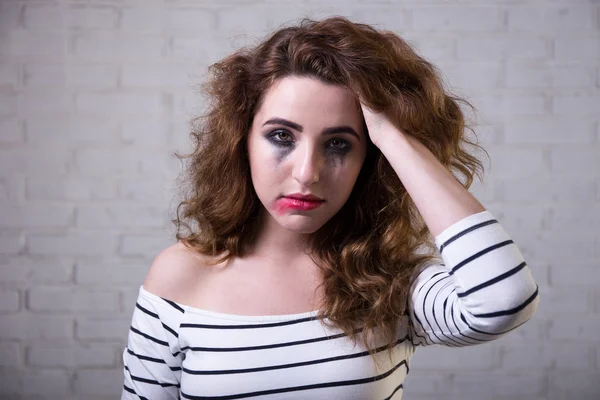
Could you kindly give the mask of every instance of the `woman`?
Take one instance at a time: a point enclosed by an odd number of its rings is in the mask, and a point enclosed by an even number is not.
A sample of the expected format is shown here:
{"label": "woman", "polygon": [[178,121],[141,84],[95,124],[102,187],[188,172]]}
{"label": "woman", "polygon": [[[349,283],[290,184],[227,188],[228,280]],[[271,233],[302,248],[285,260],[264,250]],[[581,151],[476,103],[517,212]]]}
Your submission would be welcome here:
{"label": "woman", "polygon": [[[397,35],[338,17],[318,21],[304,20],[297,26],[280,29],[255,48],[241,50],[212,66],[206,90],[212,103],[206,115],[194,121],[195,150],[189,157],[185,199],[177,210],[178,243],[162,251],[155,259],[140,290],[123,359],[125,379],[122,398],[172,399],[401,399],[410,359],[417,346],[440,344],[453,347],[481,344],[498,338],[529,320],[539,303],[538,288],[518,249],[499,223],[468,191],[480,162],[462,147],[466,144],[478,146],[465,138],[465,120],[457,99],[446,93],[436,70]],[[452,169],[464,175],[464,184],[454,177]]]}

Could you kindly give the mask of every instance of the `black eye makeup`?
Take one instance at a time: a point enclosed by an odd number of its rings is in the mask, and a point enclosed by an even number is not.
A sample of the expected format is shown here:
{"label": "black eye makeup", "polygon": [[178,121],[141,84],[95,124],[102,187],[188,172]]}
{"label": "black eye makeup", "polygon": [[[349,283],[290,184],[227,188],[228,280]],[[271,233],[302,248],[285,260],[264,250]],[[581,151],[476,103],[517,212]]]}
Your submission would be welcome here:
{"label": "black eye makeup", "polygon": [[[279,147],[288,148],[293,147],[295,142],[294,142],[292,133],[284,129],[279,129],[268,132],[265,136],[270,142]],[[344,139],[340,138],[332,138],[327,143],[327,149],[332,152],[344,154],[348,152],[352,149],[351,143]]]}

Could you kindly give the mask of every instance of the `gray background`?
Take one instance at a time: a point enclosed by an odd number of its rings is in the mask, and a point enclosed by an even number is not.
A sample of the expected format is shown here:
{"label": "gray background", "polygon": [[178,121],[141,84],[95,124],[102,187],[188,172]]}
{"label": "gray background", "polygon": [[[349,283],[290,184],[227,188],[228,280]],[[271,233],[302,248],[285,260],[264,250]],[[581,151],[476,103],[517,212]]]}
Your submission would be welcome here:
{"label": "gray background", "polygon": [[173,241],[170,221],[177,201],[174,180],[181,168],[172,152],[189,150],[188,121],[201,107],[193,86],[200,83],[209,64],[276,27],[303,16],[318,18],[336,13],[398,32],[443,71],[447,86],[479,108],[477,131],[491,156],[484,183],[476,182],[472,192],[498,219],[519,246],[541,289],[541,304],[534,318],[510,335],[491,344],[459,349],[434,347],[418,350],[412,361],[404,396],[406,400],[557,399],[592,399],[600,395],[600,228],[600,6],[598,1],[465,1],[228,1],[1,1],[0,6],[0,393],[1,399],[117,399],[122,387],[122,353],[138,289],[154,256]]}

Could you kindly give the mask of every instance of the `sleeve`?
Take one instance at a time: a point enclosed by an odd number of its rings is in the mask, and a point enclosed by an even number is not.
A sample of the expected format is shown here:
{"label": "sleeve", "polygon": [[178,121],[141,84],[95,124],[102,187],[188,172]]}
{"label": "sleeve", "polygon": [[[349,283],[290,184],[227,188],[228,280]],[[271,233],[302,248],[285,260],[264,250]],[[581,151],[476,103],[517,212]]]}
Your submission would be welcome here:
{"label": "sleeve", "polygon": [[178,335],[179,327],[185,311],[177,304],[145,291],[141,286],[140,293],[136,303],[129,332],[127,345],[123,352],[124,374],[124,386],[122,391],[121,400],[138,399],[164,400],[169,399],[179,399],[181,372],[181,363],[183,359],[183,354],[179,346]]}
{"label": "sleeve", "polygon": [[540,299],[537,286],[518,248],[492,214],[488,210],[466,217],[447,228],[434,239],[442,259],[415,272],[411,286],[408,309],[411,320],[409,337],[414,345],[440,344],[453,347],[475,345],[499,338],[528,321],[536,310]]}

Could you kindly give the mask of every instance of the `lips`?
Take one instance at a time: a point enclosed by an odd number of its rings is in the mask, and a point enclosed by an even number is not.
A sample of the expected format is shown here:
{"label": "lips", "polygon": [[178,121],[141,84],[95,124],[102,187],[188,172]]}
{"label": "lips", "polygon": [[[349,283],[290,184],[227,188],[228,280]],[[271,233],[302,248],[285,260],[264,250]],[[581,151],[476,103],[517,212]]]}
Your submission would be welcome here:
{"label": "lips", "polygon": [[317,202],[321,202],[324,201],[324,200],[314,195],[310,194],[305,195],[297,193],[293,194],[283,196],[287,198],[305,201]]}
{"label": "lips", "polygon": [[295,210],[308,211],[317,208],[322,205],[326,201],[322,200],[315,201],[293,198],[285,196],[279,199],[276,203],[276,209],[279,213],[283,213],[287,210]]}

